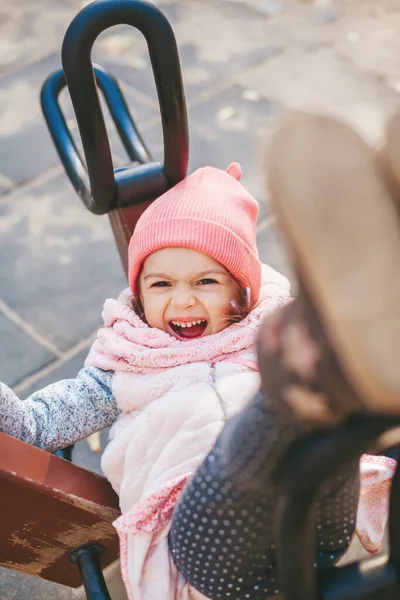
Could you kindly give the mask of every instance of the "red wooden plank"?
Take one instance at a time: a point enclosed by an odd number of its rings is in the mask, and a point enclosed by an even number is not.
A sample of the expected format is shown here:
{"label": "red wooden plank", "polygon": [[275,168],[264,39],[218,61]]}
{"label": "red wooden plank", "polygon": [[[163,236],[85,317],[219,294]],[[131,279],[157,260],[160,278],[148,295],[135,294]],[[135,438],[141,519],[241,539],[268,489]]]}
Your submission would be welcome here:
{"label": "red wooden plank", "polygon": [[117,535],[112,523],[119,515],[118,498],[105,478],[74,465],[4,434],[0,434],[0,487],[1,493],[0,548],[0,565],[71,587],[78,587],[81,583],[77,567],[69,562],[69,553],[76,547],[90,541],[101,544],[105,549],[102,564],[104,568],[118,557],[119,547]]}

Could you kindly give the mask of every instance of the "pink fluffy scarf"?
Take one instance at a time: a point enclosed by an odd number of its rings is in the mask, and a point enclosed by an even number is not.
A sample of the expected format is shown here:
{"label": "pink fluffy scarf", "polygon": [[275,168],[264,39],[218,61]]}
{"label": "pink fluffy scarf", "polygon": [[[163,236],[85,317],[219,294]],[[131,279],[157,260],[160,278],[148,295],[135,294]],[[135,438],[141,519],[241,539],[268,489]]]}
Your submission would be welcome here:
{"label": "pink fluffy scarf", "polygon": [[218,333],[189,341],[181,341],[158,329],[150,327],[140,319],[131,308],[128,290],[121,294],[118,300],[109,299],[105,303],[102,315],[105,327],[100,329],[86,361],[87,366],[93,365],[104,370],[134,372],[140,374],[150,373],[194,362],[217,362],[246,353],[253,353],[259,327],[264,317],[289,300],[289,296],[278,294],[265,295],[257,307],[241,321],[230,326]]}

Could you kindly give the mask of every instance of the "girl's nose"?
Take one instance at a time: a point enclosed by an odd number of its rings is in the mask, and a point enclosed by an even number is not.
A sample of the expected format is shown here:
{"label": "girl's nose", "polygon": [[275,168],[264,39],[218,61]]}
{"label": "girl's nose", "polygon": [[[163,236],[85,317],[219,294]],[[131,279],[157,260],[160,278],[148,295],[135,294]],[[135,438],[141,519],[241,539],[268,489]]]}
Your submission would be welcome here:
{"label": "girl's nose", "polygon": [[171,305],[175,308],[182,308],[192,307],[195,303],[195,298],[191,289],[184,289],[180,288],[175,290],[171,300]]}

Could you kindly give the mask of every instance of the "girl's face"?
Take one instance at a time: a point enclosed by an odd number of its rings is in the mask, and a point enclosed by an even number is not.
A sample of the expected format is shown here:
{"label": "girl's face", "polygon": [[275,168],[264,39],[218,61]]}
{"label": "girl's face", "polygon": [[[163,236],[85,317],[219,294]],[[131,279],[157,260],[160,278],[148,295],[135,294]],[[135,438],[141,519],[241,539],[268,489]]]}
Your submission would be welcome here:
{"label": "girl's face", "polygon": [[164,331],[182,341],[216,333],[227,327],[230,323],[227,317],[232,311],[232,301],[236,300],[238,284],[226,269],[212,258],[195,250],[182,248],[168,248],[154,252],[145,259],[139,278],[140,299],[143,307],[147,325]]}

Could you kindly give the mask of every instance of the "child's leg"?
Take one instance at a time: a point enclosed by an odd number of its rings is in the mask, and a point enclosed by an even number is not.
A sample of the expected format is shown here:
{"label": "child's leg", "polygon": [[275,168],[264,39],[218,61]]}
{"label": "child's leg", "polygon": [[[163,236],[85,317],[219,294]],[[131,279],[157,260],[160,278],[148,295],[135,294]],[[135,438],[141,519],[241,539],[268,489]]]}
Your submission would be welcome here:
{"label": "child's leg", "polygon": [[[300,280],[310,299],[311,312],[318,312],[328,339],[349,380],[362,398],[362,404],[373,410],[396,413],[400,411],[400,370],[398,366],[400,351],[400,255],[399,196],[400,188],[399,165],[393,164],[399,155],[397,138],[399,115],[389,124],[387,146],[379,155],[347,126],[327,117],[297,115],[288,120],[275,136],[269,148],[268,175],[272,202],[280,220],[280,224],[292,253]],[[384,168],[379,156],[385,157],[390,169]]]}
{"label": "child's leg", "polygon": [[[374,153],[347,127],[328,119],[303,116],[294,119],[273,139],[268,167],[273,199],[291,249],[300,280],[300,295],[294,302],[267,321],[260,333],[260,364],[264,396],[259,396],[240,414],[227,423],[214,448],[187,487],[175,511],[170,536],[170,546],[177,567],[193,586],[211,598],[235,597],[256,600],[275,594],[274,553],[274,524],[276,501],[274,470],[279,459],[292,442],[314,426],[335,424],[352,412],[370,409],[394,412],[400,411],[400,373],[398,366],[400,351],[400,223],[392,186]],[[358,496],[358,456],[324,488],[318,507],[318,560],[332,560],[344,550],[354,530]]]}

